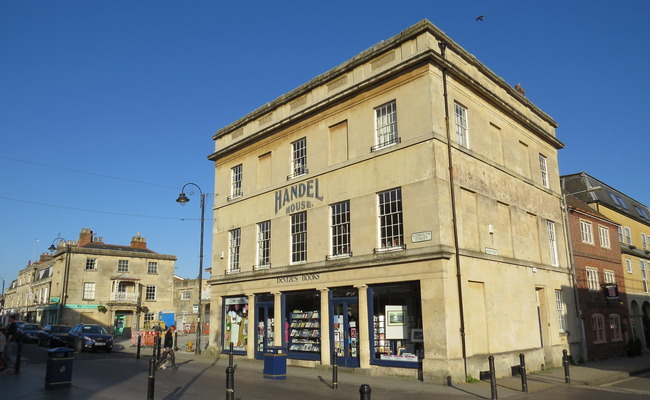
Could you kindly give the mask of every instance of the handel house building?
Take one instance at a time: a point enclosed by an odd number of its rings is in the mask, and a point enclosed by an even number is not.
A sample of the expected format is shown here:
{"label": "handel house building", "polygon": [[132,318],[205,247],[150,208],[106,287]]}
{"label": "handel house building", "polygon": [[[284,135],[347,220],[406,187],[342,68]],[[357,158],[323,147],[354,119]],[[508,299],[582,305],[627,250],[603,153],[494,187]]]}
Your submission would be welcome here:
{"label": "handel house building", "polygon": [[497,375],[506,375],[524,352],[529,370],[561,365],[562,350],[578,350],[574,298],[561,205],[557,152],[563,145],[555,136],[556,122],[426,19],[228,125],[214,134],[215,150],[208,158],[215,163],[215,216],[211,287],[211,347],[227,352],[231,342],[237,355],[261,360],[269,346],[285,347],[290,365],[331,365],[335,356],[339,366],[369,370],[374,374],[422,375],[425,381],[442,382],[449,376],[457,382],[488,368],[488,355],[495,355]]}

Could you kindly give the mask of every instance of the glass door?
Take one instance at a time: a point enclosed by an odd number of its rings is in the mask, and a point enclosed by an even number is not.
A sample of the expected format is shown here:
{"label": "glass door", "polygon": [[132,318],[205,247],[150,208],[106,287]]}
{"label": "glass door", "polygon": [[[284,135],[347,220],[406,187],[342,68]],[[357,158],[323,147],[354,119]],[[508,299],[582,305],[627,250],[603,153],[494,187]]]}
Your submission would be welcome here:
{"label": "glass door", "polygon": [[332,354],[336,356],[337,360],[337,365],[352,368],[359,367],[359,337],[358,308],[358,301],[355,296],[354,298],[333,298],[331,302],[331,308]]}
{"label": "glass door", "polygon": [[258,302],[256,305],[256,339],[255,358],[262,360],[266,351],[268,346],[273,346],[274,340],[274,306],[273,302]]}

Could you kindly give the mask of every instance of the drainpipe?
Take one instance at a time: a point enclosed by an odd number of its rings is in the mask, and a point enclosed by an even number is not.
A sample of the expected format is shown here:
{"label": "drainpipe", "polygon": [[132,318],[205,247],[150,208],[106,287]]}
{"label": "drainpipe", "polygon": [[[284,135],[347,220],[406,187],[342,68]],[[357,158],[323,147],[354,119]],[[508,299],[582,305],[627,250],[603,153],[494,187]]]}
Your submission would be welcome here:
{"label": "drainpipe", "polygon": [[[445,124],[447,144],[450,194],[451,201],[452,221],[453,232],[455,252],[456,274],[459,302],[460,331],[465,380],[467,380],[468,375],[467,370],[467,357],[465,331],[463,296],[461,268],[459,244],[458,233],[454,181],[454,170],[453,166],[450,127],[449,120],[448,94],[447,91],[447,70],[445,66],[442,69],[444,106],[445,112]],[[442,58],[445,59],[445,52],[447,45],[445,42],[439,42],[439,46]]]}

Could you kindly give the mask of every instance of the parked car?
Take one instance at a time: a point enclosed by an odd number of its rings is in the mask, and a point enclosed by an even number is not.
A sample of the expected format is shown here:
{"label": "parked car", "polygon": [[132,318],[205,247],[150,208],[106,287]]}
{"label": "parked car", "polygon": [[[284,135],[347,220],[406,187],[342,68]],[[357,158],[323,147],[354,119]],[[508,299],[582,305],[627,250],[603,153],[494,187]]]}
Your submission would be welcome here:
{"label": "parked car", "polygon": [[60,346],[66,346],[68,333],[72,327],[66,325],[52,324],[47,324],[38,334],[38,345],[41,346],[53,347]]}
{"label": "parked car", "polygon": [[40,332],[41,328],[38,324],[30,323],[22,323],[18,328],[18,333],[24,343],[36,343],[38,340],[38,332]]}
{"label": "parked car", "polygon": [[85,324],[82,323],[74,325],[68,333],[67,342],[68,346],[74,348],[77,352],[81,352],[85,350],[103,350],[107,352],[111,352],[113,347],[113,337],[103,326],[94,324]]}

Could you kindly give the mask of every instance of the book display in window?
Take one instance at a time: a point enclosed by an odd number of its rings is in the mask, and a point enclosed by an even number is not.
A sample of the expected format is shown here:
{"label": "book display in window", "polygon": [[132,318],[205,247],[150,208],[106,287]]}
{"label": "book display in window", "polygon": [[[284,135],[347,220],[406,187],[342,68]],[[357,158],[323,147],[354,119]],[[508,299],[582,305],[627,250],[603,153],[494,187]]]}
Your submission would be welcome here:
{"label": "book display in window", "polygon": [[390,345],[385,339],[385,319],[384,315],[377,315],[373,317],[374,327],[374,347],[376,353],[390,353]]}
{"label": "book display in window", "polygon": [[267,346],[273,346],[274,342],[274,334],[273,330],[274,322],[274,318],[268,318],[267,323],[268,330],[269,331],[265,332],[264,323],[263,321],[258,321],[257,348],[259,352],[264,352],[264,340],[267,339]]}
{"label": "book display in window", "polygon": [[320,353],[320,319],[318,311],[310,311],[294,310],[290,316],[290,333],[289,350],[294,351]]}

